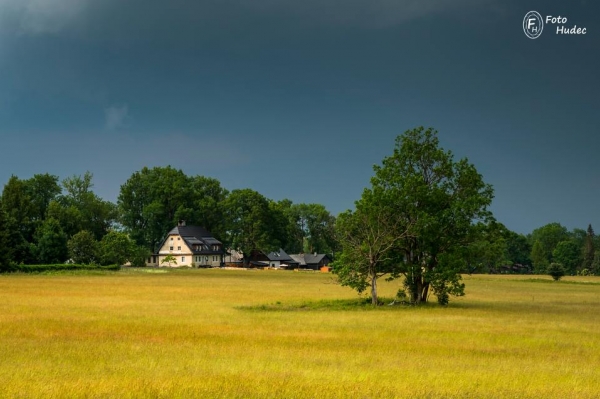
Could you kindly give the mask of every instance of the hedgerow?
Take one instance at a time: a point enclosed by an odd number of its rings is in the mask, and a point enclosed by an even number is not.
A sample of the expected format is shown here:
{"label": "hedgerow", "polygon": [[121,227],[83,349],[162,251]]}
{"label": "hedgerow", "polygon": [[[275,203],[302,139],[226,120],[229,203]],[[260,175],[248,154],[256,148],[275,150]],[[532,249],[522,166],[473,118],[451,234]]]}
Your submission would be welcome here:
{"label": "hedgerow", "polygon": [[61,271],[90,270],[95,270],[116,271],[120,270],[120,266],[116,265],[102,266],[98,265],[70,264],[58,264],[36,265],[27,265],[19,264],[17,265],[12,265],[8,268],[1,271],[4,272],[10,272],[33,273],[37,273]]}

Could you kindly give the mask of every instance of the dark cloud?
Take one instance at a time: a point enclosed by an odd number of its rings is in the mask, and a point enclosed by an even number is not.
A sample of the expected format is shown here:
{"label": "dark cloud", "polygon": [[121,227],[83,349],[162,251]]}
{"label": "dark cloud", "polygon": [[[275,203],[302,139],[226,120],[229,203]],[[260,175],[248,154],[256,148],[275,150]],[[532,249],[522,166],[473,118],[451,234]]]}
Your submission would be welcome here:
{"label": "dark cloud", "polygon": [[438,15],[457,15],[475,12],[494,5],[496,0],[370,0],[307,0],[303,1],[259,0],[207,0],[190,2],[186,0],[105,0],[101,1],[85,0],[0,0],[0,9],[3,15],[4,35],[9,31],[22,35],[55,35],[76,33],[98,38],[126,41],[154,39],[158,37],[175,35],[184,36],[194,32],[208,33],[214,28],[239,29],[251,28],[252,24],[267,20],[281,20],[283,25],[298,24],[308,27],[316,25],[376,28],[392,26],[417,19]]}
{"label": "dark cloud", "polygon": [[[112,200],[127,177],[140,167],[171,164],[188,172],[218,177],[227,188],[253,187],[271,198],[323,203],[335,212],[351,207],[369,181],[372,165],[391,152],[394,136],[419,124],[439,128],[443,146],[472,159],[488,181],[497,187],[494,208],[499,219],[523,233],[537,226],[550,210],[566,209],[554,218],[570,226],[588,224],[583,213],[594,208],[592,199],[574,201],[568,189],[553,191],[555,186],[568,187],[594,196],[592,171],[599,166],[592,149],[600,146],[600,136],[591,133],[598,125],[599,59],[597,52],[600,31],[592,4],[547,1],[433,0],[429,1],[289,0],[0,0],[0,136],[10,152],[1,162],[0,183],[13,173],[24,176],[47,171],[62,177],[91,170],[96,176],[99,193]],[[571,22],[589,26],[586,37],[557,37],[546,35],[535,41],[525,38],[521,26],[523,14],[531,9],[568,15]],[[538,194],[547,202],[539,206]]]}

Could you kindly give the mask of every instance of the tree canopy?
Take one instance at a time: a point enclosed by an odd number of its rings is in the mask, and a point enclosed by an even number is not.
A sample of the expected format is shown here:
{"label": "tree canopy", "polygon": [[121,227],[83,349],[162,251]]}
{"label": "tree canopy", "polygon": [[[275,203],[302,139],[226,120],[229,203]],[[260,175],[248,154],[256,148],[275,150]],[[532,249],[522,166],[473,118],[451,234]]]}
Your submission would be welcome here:
{"label": "tree canopy", "polygon": [[222,206],[228,192],[222,188],[218,180],[201,176],[187,176],[180,170],[168,166],[149,168],[145,167],[140,171],[135,172],[121,187],[118,202],[121,222],[136,242],[154,252],[164,236],[180,219],[184,219],[190,224],[201,225],[210,231],[216,237],[222,240],[225,235],[225,226],[224,211]]}
{"label": "tree canopy", "polygon": [[[486,223],[491,215],[487,209],[493,197],[492,187],[484,183],[482,177],[465,158],[454,162],[452,153],[440,148],[436,130],[420,127],[406,132],[396,138],[396,144],[392,155],[384,158],[382,165],[374,166],[375,176],[371,179],[372,193],[386,199],[386,206],[393,211],[391,217],[398,221],[395,225],[408,229],[401,239],[389,250],[395,253],[395,261],[400,270],[395,274],[404,276],[405,288],[412,303],[426,302],[431,290],[436,295],[439,303],[446,304],[450,295],[463,295],[465,286],[461,282],[460,272],[465,266],[465,253],[469,244],[476,239],[476,223]],[[347,247],[343,247],[343,257],[353,256],[347,253]]]}
{"label": "tree canopy", "polygon": [[338,239],[343,250],[335,264],[335,272],[338,276],[341,284],[349,286],[360,293],[370,287],[371,293],[371,301],[373,305],[378,305],[377,279],[388,274],[394,275],[402,272],[398,250],[401,245],[401,241],[405,239],[411,226],[409,221],[398,216],[394,209],[393,200],[383,192],[375,192],[367,188],[363,193],[361,199],[356,202],[356,208],[354,212],[349,210],[339,215],[337,223]]}
{"label": "tree canopy", "polygon": [[261,250],[265,252],[269,252],[278,249],[282,243],[278,236],[279,226],[275,223],[273,210],[268,199],[256,191],[249,189],[240,189],[232,191],[224,202],[225,216],[227,223],[227,241],[232,248],[242,253],[244,257],[244,263],[247,263],[253,250]]}

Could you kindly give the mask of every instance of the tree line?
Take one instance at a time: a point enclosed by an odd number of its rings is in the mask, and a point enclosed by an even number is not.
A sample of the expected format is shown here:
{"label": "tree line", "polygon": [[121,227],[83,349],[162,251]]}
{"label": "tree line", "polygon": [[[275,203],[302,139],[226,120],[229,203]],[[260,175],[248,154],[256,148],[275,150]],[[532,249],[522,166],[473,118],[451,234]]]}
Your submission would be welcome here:
{"label": "tree line", "polygon": [[206,228],[228,248],[234,248],[248,256],[255,248],[268,252],[283,248],[290,253],[315,252],[332,254],[338,249],[334,231],[335,217],[321,204],[294,203],[288,199],[274,201],[251,189],[225,190],[218,180],[202,176],[188,176],[181,170],[167,166],[142,169],[133,173],[121,187],[117,203],[107,202],[94,193],[91,173],[87,172],[82,176],[72,176],[62,180],[51,174],[37,174],[26,180],[13,175],[4,186],[0,201],[0,265],[4,270],[11,264],[51,264],[69,261],[85,264],[122,264],[128,262],[142,266],[149,255],[155,252],[167,232],[183,219],[190,225],[200,225]]}

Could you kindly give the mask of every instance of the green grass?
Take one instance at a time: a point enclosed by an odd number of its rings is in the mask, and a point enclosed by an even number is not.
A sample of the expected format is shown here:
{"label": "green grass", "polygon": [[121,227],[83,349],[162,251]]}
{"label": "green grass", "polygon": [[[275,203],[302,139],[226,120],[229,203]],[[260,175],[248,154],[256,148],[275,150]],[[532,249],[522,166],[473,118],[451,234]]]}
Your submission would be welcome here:
{"label": "green grass", "polygon": [[[600,391],[600,277],[567,277],[557,283],[544,276],[465,276],[467,296],[453,299],[448,307],[383,306],[373,309],[348,288],[338,286],[329,274],[262,271],[131,269],[118,272],[41,275],[0,275],[0,397],[13,398],[276,398],[597,398]],[[381,283],[381,296],[392,299],[400,282]]]}

